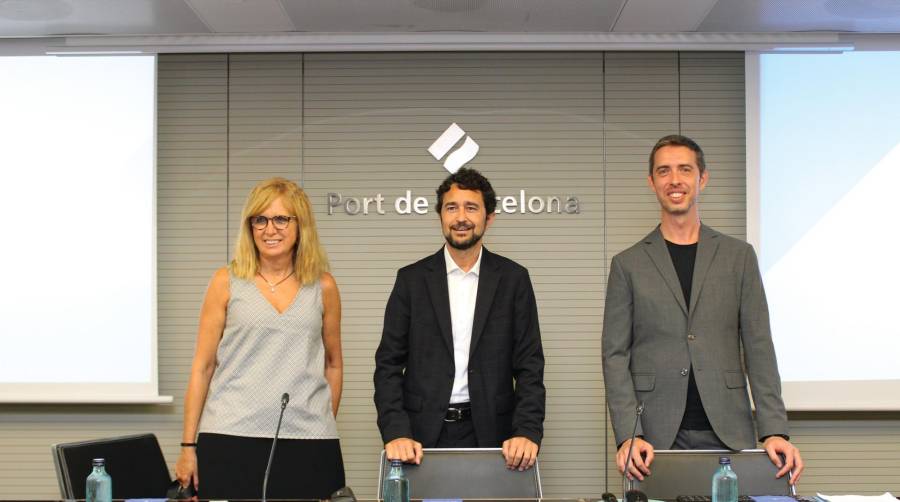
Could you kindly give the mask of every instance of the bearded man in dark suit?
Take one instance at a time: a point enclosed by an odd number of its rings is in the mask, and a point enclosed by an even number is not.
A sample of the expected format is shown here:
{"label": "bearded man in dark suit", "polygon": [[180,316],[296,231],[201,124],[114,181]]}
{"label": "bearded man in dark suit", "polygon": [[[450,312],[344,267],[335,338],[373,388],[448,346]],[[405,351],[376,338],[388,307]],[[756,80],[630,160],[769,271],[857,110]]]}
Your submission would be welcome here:
{"label": "bearded man in dark suit", "polygon": [[421,463],[423,447],[501,447],[509,468],[525,470],[534,464],[542,437],[545,405],[543,378],[544,361],[534,292],[527,270],[511,260],[487,251],[481,239],[495,218],[496,196],[488,180],[475,170],[462,168],[447,178],[437,190],[436,206],[446,244],[436,253],[399,270],[385,312],[382,337],[375,356],[376,366],[374,377],[378,423],[388,458]]}

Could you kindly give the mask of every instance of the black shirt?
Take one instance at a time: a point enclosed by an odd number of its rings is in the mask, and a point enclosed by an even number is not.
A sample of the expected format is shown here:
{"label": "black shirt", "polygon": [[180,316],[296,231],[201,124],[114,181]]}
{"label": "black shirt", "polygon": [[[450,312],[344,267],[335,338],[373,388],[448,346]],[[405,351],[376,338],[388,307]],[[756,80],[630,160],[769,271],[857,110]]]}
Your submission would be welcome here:
{"label": "black shirt", "polygon": [[[697,244],[681,245],[666,241],[666,244],[680,283],[686,304],[690,311],[690,303],[693,273],[697,248]],[[680,429],[693,430],[711,430],[712,428],[704,409],[696,384],[693,369],[691,366],[689,378],[685,411],[681,422]]]}

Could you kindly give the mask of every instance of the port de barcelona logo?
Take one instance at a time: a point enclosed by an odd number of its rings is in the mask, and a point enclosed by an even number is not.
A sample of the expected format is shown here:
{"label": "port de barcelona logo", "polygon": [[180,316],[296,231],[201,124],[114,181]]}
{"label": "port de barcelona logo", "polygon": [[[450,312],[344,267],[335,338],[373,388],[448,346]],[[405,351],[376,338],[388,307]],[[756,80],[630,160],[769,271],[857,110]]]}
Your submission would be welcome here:
{"label": "port de barcelona logo", "polygon": [[[411,189],[407,189],[401,194],[389,199],[381,193],[361,197],[355,196],[346,196],[338,192],[330,192],[326,195],[328,215],[342,213],[353,216],[384,215],[390,207],[398,214],[427,214],[433,207],[433,195],[429,197],[414,195]],[[514,194],[498,195],[496,213],[542,214],[546,213],[568,215],[580,214],[579,199],[575,195],[539,195],[527,193],[525,189],[520,189]],[[427,149],[428,153],[450,173],[454,173],[476,157],[480,150],[480,145],[456,123],[452,123]]]}

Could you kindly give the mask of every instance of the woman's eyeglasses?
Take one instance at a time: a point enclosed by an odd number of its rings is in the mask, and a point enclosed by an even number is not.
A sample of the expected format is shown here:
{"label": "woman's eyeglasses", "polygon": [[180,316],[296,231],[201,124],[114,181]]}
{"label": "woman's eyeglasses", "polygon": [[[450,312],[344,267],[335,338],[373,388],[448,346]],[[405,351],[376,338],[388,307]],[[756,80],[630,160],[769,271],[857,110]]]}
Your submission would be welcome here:
{"label": "woman's eyeglasses", "polygon": [[296,216],[277,215],[270,218],[262,215],[257,215],[249,218],[250,225],[257,230],[264,230],[268,225],[270,220],[277,230],[283,230],[287,228],[292,220],[297,219]]}

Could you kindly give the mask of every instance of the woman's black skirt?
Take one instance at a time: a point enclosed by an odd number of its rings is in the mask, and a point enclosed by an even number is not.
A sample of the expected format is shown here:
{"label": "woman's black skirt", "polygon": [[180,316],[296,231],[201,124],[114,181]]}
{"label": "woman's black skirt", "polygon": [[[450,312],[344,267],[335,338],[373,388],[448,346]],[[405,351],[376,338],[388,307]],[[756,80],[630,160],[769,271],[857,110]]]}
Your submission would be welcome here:
{"label": "woman's black skirt", "polygon": [[[272,438],[258,438],[206,433],[201,433],[198,437],[197,455],[198,459],[199,499],[261,499],[264,475],[272,443]],[[326,499],[332,493],[345,485],[345,476],[339,439],[278,439],[268,483],[267,497],[271,499]]]}

